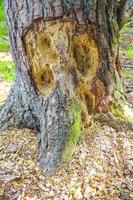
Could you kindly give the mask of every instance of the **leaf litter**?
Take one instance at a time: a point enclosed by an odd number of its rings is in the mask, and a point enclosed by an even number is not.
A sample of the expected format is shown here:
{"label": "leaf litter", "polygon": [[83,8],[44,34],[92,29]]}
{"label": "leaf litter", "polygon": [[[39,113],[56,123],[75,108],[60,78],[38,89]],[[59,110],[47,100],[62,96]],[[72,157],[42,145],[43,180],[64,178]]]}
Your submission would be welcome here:
{"label": "leaf litter", "polygon": [[104,124],[100,124],[97,122],[90,128],[85,131],[80,140],[72,160],[53,175],[47,177],[44,170],[39,166],[38,160],[38,146],[36,134],[32,131],[27,129],[11,129],[3,132],[0,136],[0,200],[46,200],[78,200],[82,199],[89,200],[105,200],[116,200],[118,199],[129,200],[133,199],[133,132],[124,130],[119,131]]}

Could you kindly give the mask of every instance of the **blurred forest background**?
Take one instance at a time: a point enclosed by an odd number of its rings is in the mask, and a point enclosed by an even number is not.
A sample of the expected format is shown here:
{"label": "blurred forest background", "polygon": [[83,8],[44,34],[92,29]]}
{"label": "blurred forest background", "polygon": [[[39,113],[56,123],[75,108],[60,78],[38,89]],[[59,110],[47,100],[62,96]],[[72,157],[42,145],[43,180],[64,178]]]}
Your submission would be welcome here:
{"label": "blurred forest background", "polygon": [[8,30],[6,20],[4,7],[3,2],[4,1],[0,0],[0,78],[3,78],[8,81],[12,81],[14,76],[14,65],[12,61],[11,55],[10,54],[9,45],[8,34]]}

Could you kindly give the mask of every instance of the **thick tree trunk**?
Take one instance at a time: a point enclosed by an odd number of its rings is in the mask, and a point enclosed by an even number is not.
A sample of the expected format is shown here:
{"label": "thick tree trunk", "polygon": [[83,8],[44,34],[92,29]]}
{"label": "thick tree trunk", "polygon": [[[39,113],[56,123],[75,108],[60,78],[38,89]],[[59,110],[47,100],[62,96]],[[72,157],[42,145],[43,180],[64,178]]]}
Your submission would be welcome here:
{"label": "thick tree trunk", "polygon": [[48,171],[52,171],[71,158],[80,135],[82,125],[87,122],[88,117],[92,114],[103,111],[106,112],[111,111],[115,101],[113,100],[121,98],[122,90],[119,73],[120,73],[120,65],[118,53],[118,33],[119,29],[117,11],[117,1],[111,0],[87,0],[83,1],[79,0],[72,0],[68,1],[64,0],[12,0],[5,0],[5,4],[7,15],[7,20],[9,27],[9,33],[14,61],[16,65],[16,76],[9,96],[5,104],[1,109],[0,120],[0,131],[10,126],[25,127],[36,129],[38,133],[40,153],[40,162]]}

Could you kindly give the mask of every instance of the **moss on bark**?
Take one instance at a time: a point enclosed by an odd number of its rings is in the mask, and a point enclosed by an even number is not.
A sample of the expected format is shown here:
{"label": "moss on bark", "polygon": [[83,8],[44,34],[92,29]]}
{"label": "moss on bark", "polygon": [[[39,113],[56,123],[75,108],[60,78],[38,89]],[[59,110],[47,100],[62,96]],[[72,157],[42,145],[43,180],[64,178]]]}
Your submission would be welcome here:
{"label": "moss on bark", "polygon": [[119,105],[115,105],[117,104],[113,105],[112,110],[113,115],[119,118],[125,120],[123,121],[133,123],[133,111],[129,106],[128,104],[123,104],[123,107]]}
{"label": "moss on bark", "polygon": [[63,163],[68,161],[71,160],[73,154],[77,143],[79,139],[81,131],[82,124],[81,119],[81,110],[79,105],[77,101],[75,100],[77,99],[73,99],[70,105],[69,114],[70,112],[70,117],[72,121],[71,125],[69,129],[69,132],[68,137],[64,144],[64,145],[63,149],[64,148],[62,156],[62,161]]}

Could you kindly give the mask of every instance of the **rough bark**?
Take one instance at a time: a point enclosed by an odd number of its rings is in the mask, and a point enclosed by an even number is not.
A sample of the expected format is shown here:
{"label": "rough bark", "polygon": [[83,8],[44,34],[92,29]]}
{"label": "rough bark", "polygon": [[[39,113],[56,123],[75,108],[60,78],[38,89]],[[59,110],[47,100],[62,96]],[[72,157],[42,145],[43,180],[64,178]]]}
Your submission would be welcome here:
{"label": "rough bark", "polygon": [[40,162],[48,171],[52,171],[71,158],[80,135],[81,127],[86,123],[90,115],[100,111],[106,112],[111,111],[115,97],[121,98],[122,89],[120,81],[120,65],[118,53],[118,37],[119,25],[117,13],[118,9],[117,1],[111,0],[72,0],[68,1],[64,0],[12,0],[5,0],[5,4],[9,29],[9,33],[13,57],[16,65],[16,76],[10,94],[1,110],[0,119],[0,131],[10,126],[25,127],[36,129],[38,133],[40,153]]}
{"label": "rough bark", "polygon": [[133,14],[133,0],[121,0],[118,2],[117,13],[117,19],[120,30],[121,29],[123,25],[127,23],[129,21]]}

